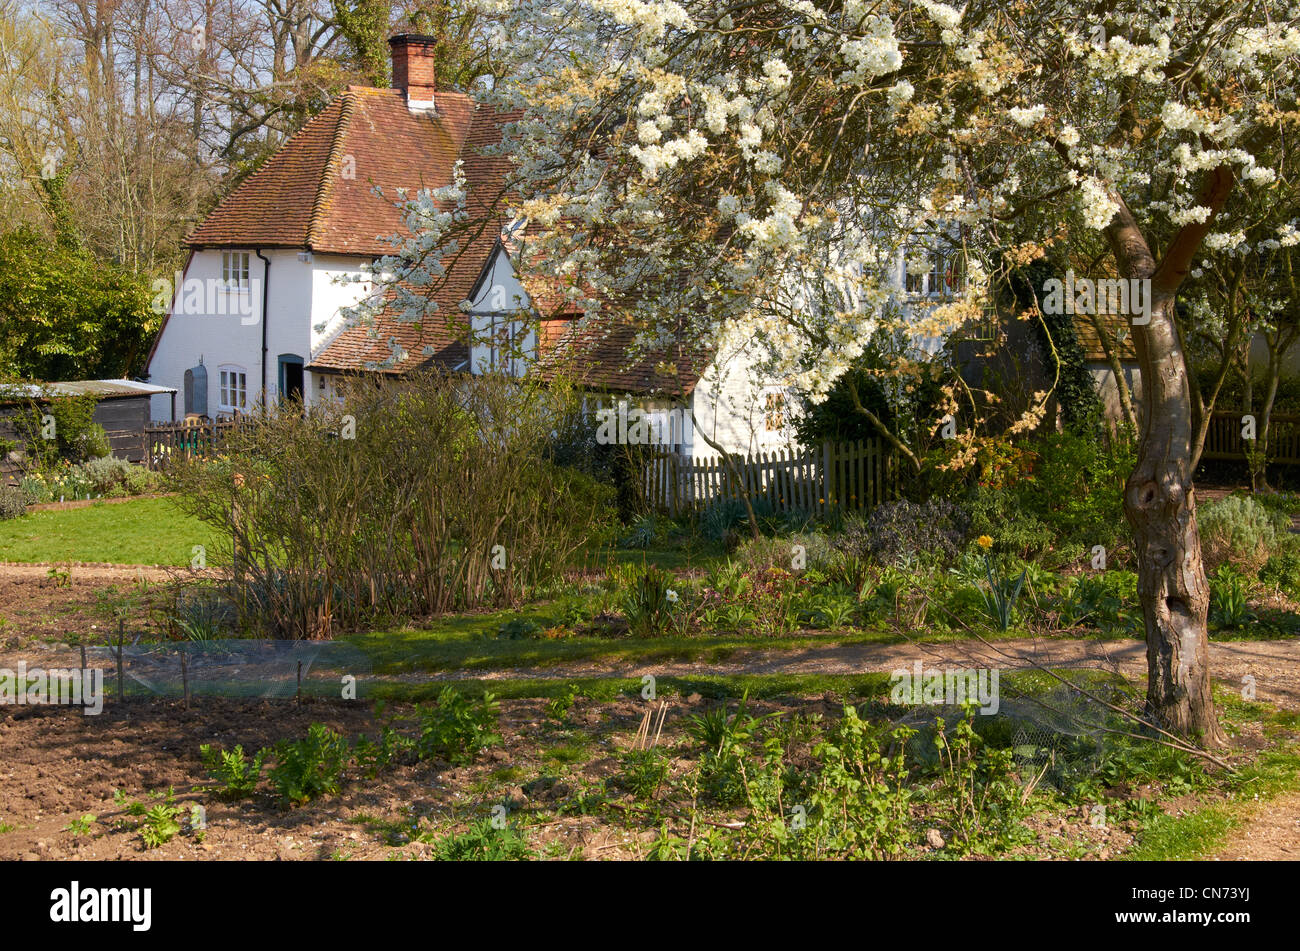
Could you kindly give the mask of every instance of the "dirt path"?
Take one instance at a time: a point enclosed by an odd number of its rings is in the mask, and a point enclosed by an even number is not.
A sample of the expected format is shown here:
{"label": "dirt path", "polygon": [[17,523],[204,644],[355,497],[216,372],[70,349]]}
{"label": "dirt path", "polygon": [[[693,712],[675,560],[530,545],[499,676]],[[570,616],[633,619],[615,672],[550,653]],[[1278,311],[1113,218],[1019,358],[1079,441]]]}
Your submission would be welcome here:
{"label": "dirt path", "polygon": [[1291,792],[1252,806],[1244,824],[1231,834],[1229,840],[1212,858],[1220,860],[1300,860],[1300,792]]}
{"label": "dirt path", "polygon": [[[973,640],[895,644],[853,644],[774,651],[739,651],[724,660],[626,663],[597,662],[503,669],[478,673],[456,672],[406,675],[398,679],[410,681],[459,679],[468,675],[484,679],[620,677],[752,674],[809,674],[842,675],[889,672],[921,662],[928,667],[982,667],[1013,670],[1039,666],[1108,669],[1136,679],[1146,676],[1146,647],[1137,640],[1107,641],[1080,639],[1023,639],[988,642]],[[1300,640],[1211,642],[1210,651],[1213,676],[1240,689],[1252,682],[1258,699],[1285,709],[1300,709]]]}

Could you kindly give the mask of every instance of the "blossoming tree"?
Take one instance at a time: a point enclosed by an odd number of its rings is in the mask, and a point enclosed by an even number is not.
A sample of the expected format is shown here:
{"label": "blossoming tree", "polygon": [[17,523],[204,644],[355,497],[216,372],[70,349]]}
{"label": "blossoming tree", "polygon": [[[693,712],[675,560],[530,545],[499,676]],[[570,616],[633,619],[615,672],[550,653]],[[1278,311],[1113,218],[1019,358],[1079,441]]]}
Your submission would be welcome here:
{"label": "blossoming tree", "polygon": [[[763,367],[820,400],[874,339],[933,340],[988,317],[1000,275],[1037,261],[1093,258],[1143,293],[1145,304],[1130,326],[1141,369],[1139,460],[1126,486],[1125,509],[1135,537],[1148,650],[1147,714],[1160,727],[1214,746],[1224,742],[1210,691],[1206,621],[1209,597],[1197,533],[1192,479],[1196,424],[1189,370],[1175,303],[1199,254],[1233,242],[1216,224],[1243,202],[1268,205],[1280,143],[1295,125],[1300,9],[1285,3],[1222,4],[1196,0],[1117,0],[1087,8],[1062,0],[969,2],[962,10],[931,0],[479,0],[501,23],[496,41],[513,66],[491,92],[498,105],[524,110],[507,139],[518,171],[506,198],[527,236],[523,265],[548,270],[595,322],[610,303],[650,341],[674,340],[680,352],[715,354],[742,342],[761,351]],[[474,220],[459,182],[441,194],[421,193],[407,205],[414,236],[379,266],[392,282],[419,289],[437,280]],[[922,310],[901,306],[895,265],[937,241],[962,256],[964,279],[946,299]],[[974,459],[988,400],[952,373],[943,410],[961,422],[955,463]],[[894,385],[907,387],[934,348],[894,346]],[[917,467],[921,460],[859,402],[857,408]],[[1043,416],[1049,395],[1042,392],[1012,430],[1030,428]],[[402,312],[420,318],[419,292],[398,299]]]}

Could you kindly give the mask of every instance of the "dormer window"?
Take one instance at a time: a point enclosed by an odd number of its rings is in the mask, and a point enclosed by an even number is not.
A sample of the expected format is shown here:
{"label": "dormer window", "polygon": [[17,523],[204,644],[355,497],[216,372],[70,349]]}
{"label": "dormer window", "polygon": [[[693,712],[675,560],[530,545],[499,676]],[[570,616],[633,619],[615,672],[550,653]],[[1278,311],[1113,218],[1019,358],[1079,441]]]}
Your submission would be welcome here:
{"label": "dormer window", "polygon": [[223,285],[228,291],[247,292],[250,285],[250,252],[228,251],[222,251],[222,279]]}

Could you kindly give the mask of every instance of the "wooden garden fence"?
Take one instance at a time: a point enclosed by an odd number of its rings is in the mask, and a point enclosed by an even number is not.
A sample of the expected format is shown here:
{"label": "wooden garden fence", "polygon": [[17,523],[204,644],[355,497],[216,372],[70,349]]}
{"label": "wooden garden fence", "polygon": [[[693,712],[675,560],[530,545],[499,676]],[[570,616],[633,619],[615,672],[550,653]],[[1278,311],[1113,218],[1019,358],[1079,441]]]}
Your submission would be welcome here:
{"label": "wooden garden fence", "polygon": [[214,421],[192,421],[172,423],[156,423],[145,427],[143,437],[146,465],[151,469],[162,469],[173,456],[205,456],[211,453],[224,437],[243,424],[242,420],[231,419]]}
{"label": "wooden garden fence", "polygon": [[717,499],[749,497],[753,501],[765,500],[775,511],[794,511],[828,515],[834,510],[867,510],[897,495],[897,472],[895,459],[879,439],[826,444],[813,449],[760,452],[746,457],[733,457],[739,478],[724,458],[690,460],[669,452],[655,456],[647,462],[644,473],[647,502],[657,510],[675,515],[697,509]]}
{"label": "wooden garden fence", "polygon": [[[1202,458],[1225,460],[1244,460],[1246,447],[1242,435],[1244,413],[1235,411],[1215,411],[1212,415]],[[1268,460],[1270,464],[1300,464],[1300,416],[1288,414],[1273,414],[1270,419],[1269,433]],[[1256,414],[1257,427],[1262,427],[1262,415]],[[1257,428],[1258,435],[1263,436],[1262,428]]]}

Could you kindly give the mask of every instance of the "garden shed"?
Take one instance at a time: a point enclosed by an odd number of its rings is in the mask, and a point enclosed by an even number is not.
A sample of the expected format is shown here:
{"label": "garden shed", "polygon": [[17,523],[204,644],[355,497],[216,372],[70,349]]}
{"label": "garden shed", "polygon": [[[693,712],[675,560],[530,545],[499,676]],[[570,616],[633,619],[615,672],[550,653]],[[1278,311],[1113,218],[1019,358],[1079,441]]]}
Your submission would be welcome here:
{"label": "garden shed", "polygon": [[[92,396],[97,400],[93,420],[105,430],[113,456],[133,462],[144,462],[144,431],[150,420],[151,399],[156,395],[169,394],[174,402],[176,389],[124,379],[111,379],[10,385],[0,391],[0,441],[17,441],[18,435],[14,420],[18,413],[33,400],[38,403],[52,396]],[[11,482],[18,465],[10,453],[0,460],[0,477]]]}

